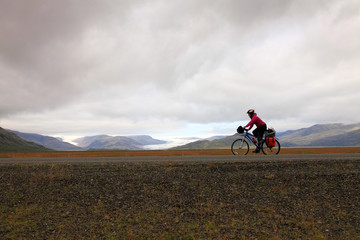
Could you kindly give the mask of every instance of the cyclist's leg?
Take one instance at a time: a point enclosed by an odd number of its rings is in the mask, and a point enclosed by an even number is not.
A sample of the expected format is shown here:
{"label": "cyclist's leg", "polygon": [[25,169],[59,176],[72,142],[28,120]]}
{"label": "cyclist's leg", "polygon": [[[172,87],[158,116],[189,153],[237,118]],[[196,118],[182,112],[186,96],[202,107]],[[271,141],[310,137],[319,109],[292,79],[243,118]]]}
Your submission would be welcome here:
{"label": "cyclist's leg", "polygon": [[264,134],[267,129],[267,127],[265,123],[264,125],[262,125],[257,128],[253,131],[254,136],[257,137],[259,144],[262,141]]}
{"label": "cyclist's leg", "polygon": [[258,139],[258,146],[254,152],[257,153],[261,152],[260,151],[260,147],[262,144],[264,134],[267,128],[266,124],[262,125],[256,128],[253,132],[254,136]]}
{"label": "cyclist's leg", "polygon": [[259,145],[260,146],[259,141],[260,141],[258,135],[259,137],[259,132],[260,130],[258,126],[253,132],[253,134],[257,139],[258,143],[257,143],[258,145],[256,145],[256,149],[252,152],[255,153],[259,153],[260,151]]}

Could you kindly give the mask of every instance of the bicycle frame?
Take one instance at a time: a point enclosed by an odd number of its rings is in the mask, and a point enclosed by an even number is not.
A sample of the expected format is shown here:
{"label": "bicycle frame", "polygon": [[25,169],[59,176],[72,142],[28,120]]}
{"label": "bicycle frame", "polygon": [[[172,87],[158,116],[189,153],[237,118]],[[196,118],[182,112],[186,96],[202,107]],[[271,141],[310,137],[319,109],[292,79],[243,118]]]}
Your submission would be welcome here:
{"label": "bicycle frame", "polygon": [[245,131],[245,133],[241,133],[240,136],[244,136],[244,141],[248,141],[248,142],[253,144],[253,146],[254,144],[256,148],[260,149],[260,146],[252,140],[257,138],[252,134],[247,132],[249,131]]}

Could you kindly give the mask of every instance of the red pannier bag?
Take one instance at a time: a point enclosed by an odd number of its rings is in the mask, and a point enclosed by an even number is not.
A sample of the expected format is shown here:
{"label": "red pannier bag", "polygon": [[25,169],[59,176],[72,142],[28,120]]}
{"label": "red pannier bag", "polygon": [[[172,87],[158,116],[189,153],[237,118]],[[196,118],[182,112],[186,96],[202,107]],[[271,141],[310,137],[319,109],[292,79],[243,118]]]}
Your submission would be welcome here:
{"label": "red pannier bag", "polygon": [[266,144],[269,148],[274,147],[275,147],[276,143],[275,137],[266,137]]}
{"label": "red pannier bag", "polygon": [[276,142],[275,138],[276,132],[273,128],[269,128],[265,133],[265,137],[266,145],[270,148],[271,148],[276,146]]}

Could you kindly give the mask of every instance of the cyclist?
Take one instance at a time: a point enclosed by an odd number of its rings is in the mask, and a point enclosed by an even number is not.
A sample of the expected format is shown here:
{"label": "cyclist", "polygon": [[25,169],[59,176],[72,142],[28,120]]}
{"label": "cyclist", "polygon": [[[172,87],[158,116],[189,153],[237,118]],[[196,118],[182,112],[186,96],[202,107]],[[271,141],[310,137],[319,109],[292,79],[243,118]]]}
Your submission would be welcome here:
{"label": "cyclist", "polygon": [[[264,133],[267,129],[266,123],[259,118],[255,112],[255,110],[253,109],[249,109],[247,112],[247,113],[251,120],[250,121],[244,128],[250,127],[247,129],[250,130],[253,126],[255,124],[257,128],[253,131],[253,135],[256,137],[257,137],[259,145],[260,147],[260,143],[262,140]],[[260,151],[260,149],[258,148],[254,151],[252,152],[259,153]]]}

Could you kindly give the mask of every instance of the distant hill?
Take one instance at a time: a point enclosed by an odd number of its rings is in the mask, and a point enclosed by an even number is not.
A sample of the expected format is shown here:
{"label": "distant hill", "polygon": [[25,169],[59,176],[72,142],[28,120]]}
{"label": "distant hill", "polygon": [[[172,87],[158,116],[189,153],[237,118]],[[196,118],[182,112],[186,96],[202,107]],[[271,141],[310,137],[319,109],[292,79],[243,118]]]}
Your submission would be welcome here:
{"label": "distant hill", "polygon": [[164,144],[167,141],[158,140],[151,137],[147,135],[127,136],[115,136],[101,135],[92,136],[84,137],[74,140],[80,147],[87,149],[96,149],[119,150],[141,150],[146,145]]}
{"label": "distant hill", "polygon": [[345,134],[336,135],[336,137],[326,137],[315,140],[311,142],[311,145],[318,146],[359,146],[360,133],[360,129],[354,131],[343,133]]}
{"label": "distant hill", "polygon": [[229,136],[220,135],[222,136],[214,136],[204,139],[205,140],[211,141],[216,140],[222,139],[227,137]]}
{"label": "distant hill", "polygon": [[0,127],[0,152],[34,152],[47,151],[51,151],[51,149],[45,147],[35,143],[27,141],[21,138],[15,134]]}
{"label": "distant hill", "polygon": [[143,146],[148,145],[155,145],[168,143],[166,141],[155,139],[150,136],[146,135],[134,135],[132,136],[126,136],[126,137],[131,139],[134,140],[139,143]]}
{"label": "distant hill", "polygon": [[177,150],[196,149],[218,149],[229,148],[234,140],[238,138],[240,134],[235,134],[235,135],[224,137],[220,137],[222,138],[215,137],[215,140],[211,140],[212,138],[209,138],[210,140],[205,139],[206,140],[200,140],[183,145],[172,148],[170,149],[173,150]]}
{"label": "distant hill", "polygon": [[279,134],[276,136],[280,139],[283,146],[360,146],[360,123],[356,124],[351,124],[347,125],[338,123],[336,124],[319,124],[312,126],[308,128],[304,128],[296,130],[288,131]]}
{"label": "distant hill", "polygon": [[[283,147],[293,147],[338,146],[360,146],[360,123],[356,124],[351,124],[347,125],[343,124],[319,124],[306,128],[277,133],[276,137],[280,138],[280,142]],[[208,140],[201,140],[189,143],[188,144],[172,148],[172,150],[195,149],[213,149],[230,148],[233,141],[239,137],[239,133],[228,137],[227,137],[210,141]]]}
{"label": "distant hill", "polygon": [[83,150],[83,149],[72,144],[65,142],[53,137],[40,135],[39,134],[27,133],[17,132],[19,131],[8,130],[14,133],[18,136],[28,141],[34,142],[43,146],[49,148],[59,151],[78,151]]}
{"label": "distant hill", "polygon": [[95,141],[100,140],[103,138],[108,137],[108,135],[98,135],[94,136],[89,136],[78,138],[72,141],[75,143],[80,147],[86,149],[91,143]]}

